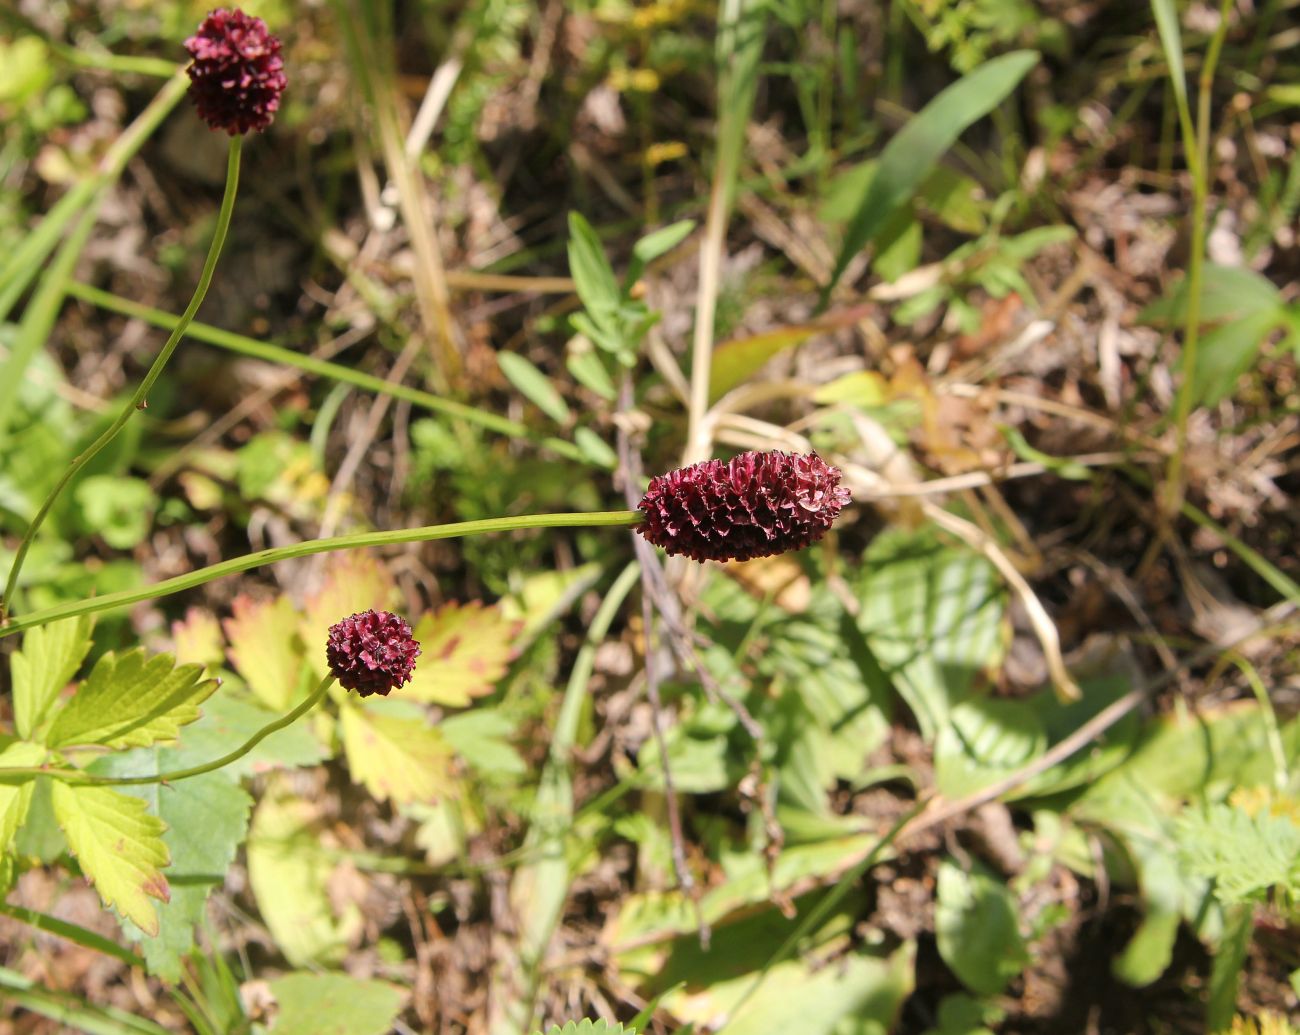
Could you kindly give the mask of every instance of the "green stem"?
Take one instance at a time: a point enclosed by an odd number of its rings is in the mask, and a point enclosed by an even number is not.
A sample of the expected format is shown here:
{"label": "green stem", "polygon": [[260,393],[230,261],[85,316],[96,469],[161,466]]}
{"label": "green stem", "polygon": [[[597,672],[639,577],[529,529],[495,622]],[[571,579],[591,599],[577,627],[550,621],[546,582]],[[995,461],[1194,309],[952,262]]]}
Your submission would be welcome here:
{"label": "green stem", "polygon": [[136,411],[146,408],[147,396],[176,348],[206,295],[229,228],[238,186],[242,140],[241,135],[230,139],[225,190],[213,238],[191,301],[132,397],[114,422],[89,447],[76,457],[47,496],[26,531],[15,555],[0,604],[0,622],[9,615],[21,568],[35,536],[61,492],[95,455],[114,439]]}
{"label": "green stem", "polygon": [[291,711],[263,727],[239,747],[221,757],[199,765],[147,776],[127,777],[102,776],[75,769],[65,769],[42,767],[0,767],[0,783],[9,783],[20,777],[48,776],[74,785],[119,786],[134,786],[173,782],[198,776],[223,768],[242,758],[268,736],[290,725],[320,702],[334,681],[333,675],[327,675],[313,693]]}
{"label": "green stem", "polygon": [[1193,182],[1191,253],[1187,280],[1187,296],[1180,382],[1175,404],[1176,444],[1168,464],[1164,489],[1164,511],[1171,517],[1177,513],[1183,500],[1185,488],[1184,458],[1187,446],[1188,425],[1195,400],[1201,302],[1207,230],[1209,147],[1213,78],[1226,34],[1232,0],[1221,0],[1219,24],[1209,46],[1199,77],[1197,120],[1194,139],[1185,101],[1180,111],[1187,159]]}
{"label": "green stem", "polygon": [[357,533],[264,550],[215,564],[147,586],[54,606],[13,619],[0,630],[0,638],[66,618],[109,610],[181,592],[217,579],[281,561],[340,550],[439,540],[479,534],[538,528],[571,527],[631,527],[642,519],[640,511],[610,511],[603,512],[546,514],[495,518],[380,532]]}
{"label": "green stem", "polygon": [[[405,401],[430,411],[456,417],[485,428],[518,439],[532,438],[532,433],[526,425],[499,415],[328,361],[201,323],[192,323],[188,332],[190,338],[242,355],[289,367]],[[103,309],[142,320],[162,328],[174,327],[177,319],[173,314],[149,307],[79,282],[72,282],[67,289],[70,294]],[[567,459],[586,462],[586,456],[572,443],[551,436],[540,439],[543,445]]]}

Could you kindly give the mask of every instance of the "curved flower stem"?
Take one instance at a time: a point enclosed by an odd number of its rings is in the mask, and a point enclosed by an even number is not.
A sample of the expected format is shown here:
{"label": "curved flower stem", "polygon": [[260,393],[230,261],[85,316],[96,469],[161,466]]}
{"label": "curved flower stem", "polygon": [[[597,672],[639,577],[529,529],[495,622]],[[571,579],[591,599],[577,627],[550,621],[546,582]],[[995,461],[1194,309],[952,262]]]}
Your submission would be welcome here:
{"label": "curved flower stem", "polygon": [[626,527],[638,524],[644,516],[638,511],[610,511],[603,512],[546,514],[496,518],[379,532],[357,533],[264,550],[215,564],[147,586],[54,606],[16,618],[0,629],[0,637],[69,617],[105,611],[169,595],[199,586],[216,579],[281,561],[340,550],[456,538],[471,535],[536,528],[573,527]]}
{"label": "curved flower stem", "polygon": [[176,348],[206,295],[228,232],[237,191],[243,138],[235,135],[230,141],[225,189],[213,237],[196,288],[189,304],[139,386],[116,420],[89,446],[75,458],[46,498],[28,527],[15,554],[0,603],[0,622],[4,621],[10,613],[19,575],[29,549],[38,531],[61,492],[93,457],[99,453],[124,427],[133,413],[146,408],[147,396]]}
{"label": "curved flower stem", "polygon": [[49,776],[67,783],[78,785],[117,786],[133,786],[173,782],[205,774],[223,768],[245,756],[265,738],[290,725],[320,702],[334,681],[333,675],[328,675],[308,697],[291,711],[263,727],[239,747],[225,755],[197,766],[147,776],[129,777],[100,776],[75,769],[61,769],[41,767],[0,767],[0,783],[9,783],[20,777]]}

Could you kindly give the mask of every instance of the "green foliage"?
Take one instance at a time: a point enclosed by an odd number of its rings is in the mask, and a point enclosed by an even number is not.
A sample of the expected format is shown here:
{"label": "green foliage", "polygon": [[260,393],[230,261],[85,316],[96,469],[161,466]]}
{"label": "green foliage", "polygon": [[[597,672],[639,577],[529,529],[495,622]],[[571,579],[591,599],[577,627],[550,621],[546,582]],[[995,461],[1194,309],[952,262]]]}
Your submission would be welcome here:
{"label": "green foliage", "polygon": [[1295,901],[1300,893],[1300,825],[1295,820],[1300,814],[1300,804],[1292,799],[1289,811],[1259,810],[1253,814],[1242,806],[1222,803],[1187,809],[1178,819],[1175,834],[1184,861],[1192,873],[1213,881],[1214,893],[1223,903],[1238,904],[1263,901],[1274,887],[1288,901]]}
{"label": "green foliage", "polygon": [[294,973],[279,978],[269,984],[278,1005],[278,1016],[270,1031],[275,1035],[381,1035],[388,1032],[406,997],[402,989],[386,982],[353,978],[342,974]]}
{"label": "green foliage", "polygon": [[939,952],[945,962],[971,991],[983,995],[996,995],[1030,962],[1019,926],[1019,907],[1007,886],[987,871],[977,868],[967,872],[950,860],[940,864],[938,876],[935,928]]}
{"label": "green foliage", "polygon": [[563,1025],[553,1025],[544,1032],[538,1031],[533,1035],[637,1035],[635,1028],[626,1028],[618,1023],[611,1023],[601,1019],[593,1021],[589,1019],[585,1019],[579,1022],[570,1021]]}

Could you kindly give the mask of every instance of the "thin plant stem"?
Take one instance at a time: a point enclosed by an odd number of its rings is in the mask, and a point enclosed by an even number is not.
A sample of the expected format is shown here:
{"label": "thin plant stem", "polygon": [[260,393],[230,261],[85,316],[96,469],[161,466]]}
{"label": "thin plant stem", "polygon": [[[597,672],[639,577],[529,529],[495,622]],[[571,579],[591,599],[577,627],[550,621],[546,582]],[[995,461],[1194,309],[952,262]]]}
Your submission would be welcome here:
{"label": "thin plant stem", "polygon": [[242,142],[242,136],[235,136],[230,139],[225,190],[212,240],[196,288],[189,304],[144,378],[118,417],[94,442],[75,458],[49,493],[29,525],[15,554],[0,604],[0,622],[8,618],[21,569],[34,538],[61,492],[95,455],[116,437],[135,412],[146,408],[148,395],[180,341],[206,295],[228,232],[238,187]]}
{"label": "thin plant stem", "polygon": [[126,777],[101,776],[80,770],[43,767],[0,767],[0,783],[9,783],[20,777],[48,776],[74,785],[119,786],[136,786],[173,782],[198,776],[218,770],[241,759],[267,737],[290,725],[321,701],[334,681],[334,675],[327,675],[310,695],[292,710],[261,728],[239,747],[216,759],[191,767],[146,776]]}
{"label": "thin plant stem", "polygon": [[572,527],[585,528],[634,526],[644,517],[638,510],[512,516],[388,531],[357,533],[325,539],[317,539],[282,547],[263,550],[208,566],[146,586],[55,606],[14,618],[0,630],[0,638],[66,618],[110,610],[192,589],[216,579],[283,561],[334,551],[439,540],[481,534],[539,528]]}
{"label": "thin plant stem", "polygon": [[1202,291],[1206,249],[1210,122],[1214,75],[1226,34],[1233,0],[1221,0],[1218,26],[1211,40],[1200,72],[1195,133],[1194,138],[1185,102],[1180,108],[1180,117],[1193,189],[1191,239],[1183,346],[1181,359],[1182,373],[1175,402],[1176,444],[1168,463],[1164,488],[1164,513],[1171,517],[1177,514],[1184,498],[1185,484],[1184,460],[1187,446],[1188,426],[1195,399]]}

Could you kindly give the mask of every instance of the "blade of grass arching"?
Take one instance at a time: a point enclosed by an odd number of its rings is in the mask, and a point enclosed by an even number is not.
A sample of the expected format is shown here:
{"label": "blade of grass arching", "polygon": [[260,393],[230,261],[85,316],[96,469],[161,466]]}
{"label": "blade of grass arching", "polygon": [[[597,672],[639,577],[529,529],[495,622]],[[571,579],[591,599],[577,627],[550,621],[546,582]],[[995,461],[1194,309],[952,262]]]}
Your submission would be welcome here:
{"label": "blade of grass arching", "polygon": [[108,149],[96,174],[74,185],[54,206],[31,232],[26,234],[12,253],[0,260],[0,321],[4,320],[32,281],[72,221],[89,206],[97,210],[102,205],[106,189],[116,182],[127,164],[185,94],[189,79],[182,73],[176,73],[135,120]]}
{"label": "blade of grass arching", "polygon": [[1040,58],[1034,51],[1017,51],[993,59],[942,91],[899,131],[884,148],[876,170],[848,226],[829,283],[822,289],[821,308],[826,308],[832,292],[853,258],[876,237],[893,211],[915,193],[939,159],[971,124],[989,113],[1009,95]]}
{"label": "blade of grass arching", "polygon": [[[527,426],[496,414],[356,370],[340,364],[320,359],[195,321],[187,329],[187,337],[233,352],[282,366],[288,366],[379,394],[389,395],[430,411],[461,419],[487,429],[518,439],[534,439],[533,434]],[[175,326],[178,318],[170,313],[142,305],[79,282],[68,284],[68,293],[103,309],[138,319],[168,330]],[[542,437],[535,440],[558,455],[572,460],[586,462],[586,456],[572,443],[552,437]]]}
{"label": "blade of grass arching", "polygon": [[568,894],[571,876],[566,843],[573,824],[574,807],[570,757],[575,744],[579,719],[585,702],[596,653],[628,593],[640,578],[640,567],[635,561],[626,566],[608,592],[591,623],[568,680],[532,812],[532,824],[523,846],[531,861],[517,870],[510,890],[518,920],[517,948],[519,968],[516,972],[506,961],[494,981],[499,991],[496,1013],[490,1020],[490,1035],[511,1035],[534,1030],[535,1001],[542,977],[544,958]]}
{"label": "blade of grass arching", "polygon": [[0,902],[0,913],[46,933],[55,935],[90,949],[113,957],[130,966],[143,968],[146,962],[132,951],[91,930],[53,916],[19,906]]}
{"label": "blade of grass arching", "polygon": [[689,403],[688,439],[683,464],[705,459],[710,449],[705,418],[709,402],[715,315],[726,232],[748,121],[757,87],[759,62],[765,37],[766,13],[762,5],[752,0],[725,0],[720,9],[717,54],[719,72],[717,124],[717,147],[700,260],[699,286],[696,305]]}
{"label": "blade of grass arching", "polygon": [[97,1007],[83,1002],[74,996],[41,988],[32,980],[6,967],[0,967],[0,998],[32,1012],[59,1022],[67,1030],[74,1030],[93,1035],[169,1035],[166,1029],[154,1023],[111,1007]]}
{"label": "blade of grass arching", "polygon": [[1178,14],[1173,0],[1151,0],[1151,5],[1175,98],[1179,120],[1182,126],[1185,141],[1189,143],[1194,139],[1186,80],[1185,65]]}

